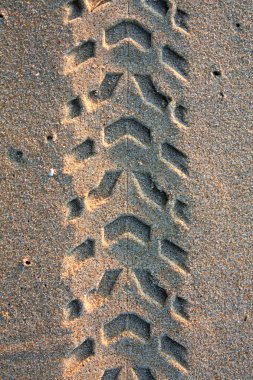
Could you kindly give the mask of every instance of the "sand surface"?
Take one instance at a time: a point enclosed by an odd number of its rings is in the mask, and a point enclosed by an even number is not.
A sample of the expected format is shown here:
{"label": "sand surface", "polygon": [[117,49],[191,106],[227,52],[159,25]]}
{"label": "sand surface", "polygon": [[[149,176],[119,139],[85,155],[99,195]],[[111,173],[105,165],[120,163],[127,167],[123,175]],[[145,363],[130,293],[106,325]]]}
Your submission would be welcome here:
{"label": "sand surface", "polygon": [[2,0],[0,7],[1,72],[0,81],[1,122],[0,135],[1,155],[0,190],[1,194],[0,291],[0,380],[98,380],[184,380],[251,380],[253,376],[252,361],[252,195],[250,187],[252,180],[252,2],[248,0],[191,1],[143,0],[102,1],[92,0],[55,1]]}

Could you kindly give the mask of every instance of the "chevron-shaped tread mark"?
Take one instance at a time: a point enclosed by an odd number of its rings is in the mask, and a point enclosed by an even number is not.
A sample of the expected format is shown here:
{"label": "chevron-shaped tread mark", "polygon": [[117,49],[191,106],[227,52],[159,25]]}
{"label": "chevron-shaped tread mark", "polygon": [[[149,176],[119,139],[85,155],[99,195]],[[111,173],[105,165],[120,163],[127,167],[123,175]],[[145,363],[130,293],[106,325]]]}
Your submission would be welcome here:
{"label": "chevron-shaped tread mark", "polygon": [[188,64],[187,60],[178,53],[170,48],[169,46],[164,46],[162,50],[162,57],[163,61],[167,64],[179,74],[183,77],[186,78],[188,75]]}
{"label": "chevron-shaped tread mark", "polygon": [[141,367],[137,366],[138,367],[134,367],[133,369],[136,375],[138,380],[156,380],[154,376],[152,374],[150,369],[145,367]]}
{"label": "chevron-shaped tread mark", "polygon": [[95,144],[93,140],[89,139],[86,140],[74,148],[73,151],[72,151],[76,159],[80,161],[87,159],[95,154]]}
{"label": "chevron-shaped tread mark", "polygon": [[106,143],[111,144],[122,137],[131,138],[144,145],[149,145],[151,142],[151,134],[150,129],[145,126],[137,120],[133,118],[122,118],[109,125],[105,129],[105,139]]}
{"label": "chevron-shaped tread mark", "polygon": [[[78,26],[79,21],[72,23],[75,41],[83,41],[68,52],[66,74],[75,64],[87,69],[85,62],[94,63],[93,57],[100,51],[101,60],[92,66],[89,78],[78,78],[78,71],[73,69],[73,98],[68,104],[69,118],[73,119],[80,116],[81,125],[77,127],[79,134],[83,129],[83,137],[72,151],[77,160],[86,160],[100,151],[92,139],[84,140],[97,117],[104,140],[104,148],[108,148],[108,156],[101,164],[102,176],[83,194],[85,203],[78,197],[73,200],[73,218],[83,215],[84,207],[87,220],[83,236],[93,228],[100,230],[102,225],[102,247],[96,257],[96,267],[100,274],[89,290],[79,299],[78,283],[90,281],[87,277],[94,268],[95,242],[89,238],[73,249],[70,255],[84,263],[73,263],[73,259],[66,261],[68,266],[73,264],[73,269],[78,268],[78,278],[73,281],[72,291],[77,293],[67,306],[69,325],[75,336],[80,336],[78,324],[84,326],[91,323],[91,328],[103,333],[99,339],[104,357],[99,364],[99,376],[92,364],[85,372],[83,362],[95,354],[95,341],[85,335],[72,353],[78,361],[75,371],[81,370],[83,376],[93,376],[107,380],[118,379],[122,377],[147,380],[162,376],[152,368],[158,365],[155,361],[156,352],[145,362],[145,352],[141,362],[137,362],[138,355],[143,356],[139,346],[131,347],[124,352],[124,364],[119,364],[122,358],[121,347],[129,347],[133,339],[146,344],[149,351],[151,344],[151,314],[154,318],[154,329],[160,331],[157,344],[158,354],[165,360],[183,371],[187,366],[185,348],[165,334],[171,334],[172,327],[188,320],[187,301],[178,296],[168,294],[166,287],[145,268],[149,261],[133,269],[132,257],[130,267],[124,255],[139,253],[134,243],[142,244],[141,256],[149,249],[149,241],[157,238],[146,221],[144,210],[136,211],[141,203],[160,215],[166,230],[172,228],[171,221],[165,221],[170,193],[165,191],[154,172],[146,167],[149,163],[149,147],[159,153],[162,165],[184,175],[188,175],[188,157],[167,143],[162,137],[166,131],[158,124],[172,121],[180,129],[187,125],[187,107],[180,104],[183,98],[183,83],[176,80],[175,97],[172,102],[170,91],[164,90],[161,76],[158,82],[147,66],[137,70],[134,60],[129,74],[127,52],[148,55],[148,60],[157,55],[156,42],[147,24],[156,22],[165,25],[163,43],[160,47],[159,60],[160,69],[177,77],[187,79],[188,61],[177,48],[177,41],[173,40],[180,34],[180,42],[188,30],[187,14],[174,6],[174,2],[167,0],[141,0],[139,5],[133,1],[127,20],[118,19],[111,23],[105,20],[117,5],[126,12],[125,3],[108,0],[67,0],[70,21],[87,13],[80,22],[86,30],[92,22],[95,29],[97,24],[105,32],[102,41],[94,42],[95,35],[86,37]],[[173,269],[184,275],[188,273],[187,261],[188,253],[167,239],[159,244],[159,258],[169,270]],[[131,182],[136,186],[128,193],[124,204],[115,202],[119,187],[117,183],[122,172],[122,160],[117,157],[120,150],[123,155],[123,168],[131,159]],[[137,291],[141,305],[137,307],[132,299],[118,294],[119,280],[129,276],[128,270],[134,278],[134,286],[123,288],[129,291]],[[186,222],[184,202],[175,197],[185,199],[182,195],[173,196],[174,203],[171,213],[174,223],[179,223],[179,219]],[[136,91],[128,90],[128,97],[123,94],[117,97],[126,80],[133,83]],[[112,216],[102,211],[110,196],[113,200]],[[104,313],[115,299],[120,309],[116,314],[109,310]],[[71,158],[77,164],[87,166],[86,170],[93,170],[94,158],[79,164]],[[124,269],[119,269],[113,262],[117,259],[124,264]],[[97,45],[102,42],[107,51],[105,55]],[[144,301],[147,307],[144,315],[139,309]],[[84,226],[76,222],[77,236]],[[100,210],[89,212],[94,208],[104,203]],[[113,259],[107,256],[113,251],[117,255]],[[158,317],[166,313],[168,317],[167,321]],[[141,24],[146,12],[148,23]],[[98,72],[103,72],[100,81],[96,80]],[[119,50],[120,56],[116,63],[116,50]],[[132,197],[136,197],[138,192],[138,200],[132,204]],[[108,354],[105,346],[116,343],[114,347],[108,347]],[[105,108],[97,110],[103,101]],[[147,110],[145,119],[140,115]],[[78,212],[78,200],[82,206]],[[152,241],[150,249],[156,249]],[[83,84],[83,93],[78,91]],[[157,142],[160,133],[162,141]],[[96,348],[96,354],[102,350]],[[180,286],[173,281],[173,286]],[[68,372],[71,378],[72,369]],[[110,252],[106,251],[110,244]],[[112,2],[112,7],[106,6]],[[95,128],[98,134],[98,124]],[[92,16],[87,14],[94,11]],[[168,372],[164,377],[170,376]]]}
{"label": "chevron-shaped tread mark", "polygon": [[71,0],[73,1],[68,1],[67,5],[69,14],[69,20],[73,20],[74,19],[82,16],[86,8],[85,7],[83,0]]}
{"label": "chevron-shaped tread mark", "polygon": [[103,380],[117,380],[119,379],[119,375],[121,371],[121,368],[113,368],[109,369],[105,370],[105,371],[102,378],[100,379]]}
{"label": "chevron-shaped tread mark", "polygon": [[183,173],[183,174],[188,175],[188,161],[189,163],[187,156],[179,150],[173,146],[167,143],[163,143],[161,147],[162,147],[162,156],[164,159],[178,170]]}
{"label": "chevron-shaped tread mark", "polygon": [[72,49],[67,55],[75,64],[77,66],[84,62],[93,57],[95,57],[95,42],[90,40],[86,41],[84,41]]}
{"label": "chevron-shaped tread mark", "polygon": [[189,271],[187,264],[188,258],[188,253],[181,248],[175,244],[168,240],[163,240],[161,243],[161,255],[165,258],[172,264],[180,270],[180,271],[187,272]]}
{"label": "chevron-shaped tread mark", "polygon": [[169,8],[168,5],[167,0],[144,0],[147,5],[154,10],[154,11],[162,16],[166,16],[167,13]]}
{"label": "chevron-shaped tread mark", "polygon": [[71,119],[78,117],[81,115],[83,108],[83,104],[81,98],[78,96],[68,102],[68,114]]}
{"label": "chevron-shaped tread mark", "polygon": [[83,309],[83,303],[78,299],[73,299],[67,306],[68,314],[68,318],[69,320],[73,320],[80,317],[82,315]]}
{"label": "chevron-shaped tread mark", "polygon": [[181,222],[186,225],[188,225],[190,220],[189,208],[187,204],[184,202],[178,199],[176,199],[173,210],[173,213],[176,219],[177,219]]}
{"label": "chevron-shaped tread mark", "polygon": [[75,257],[78,261],[82,261],[91,257],[94,257],[95,255],[95,241],[91,239],[87,239],[79,245],[70,252],[70,255],[74,255]]}
{"label": "chevron-shaped tread mark", "polygon": [[130,215],[125,215],[117,218],[117,219],[106,225],[104,231],[106,240],[110,241],[114,241],[118,239],[127,237],[130,233],[133,238],[135,238],[144,242],[149,242],[151,235],[151,227],[141,221],[134,216]]}
{"label": "chevron-shaped tread mark", "polygon": [[175,315],[178,316],[179,319],[182,319],[187,321],[189,320],[188,307],[188,301],[181,297],[176,296],[176,298],[175,298],[172,306],[173,310],[172,310]]}
{"label": "chevron-shaped tread mark", "polygon": [[106,73],[104,78],[100,85],[99,90],[95,90],[91,91],[89,95],[91,100],[95,102],[98,102],[107,100],[112,97],[114,91],[120,79],[123,74],[121,73]]}
{"label": "chevron-shaped tread mark", "polygon": [[139,184],[144,194],[148,196],[151,200],[161,207],[163,207],[167,204],[168,198],[167,194],[163,191],[159,189],[149,173],[143,172],[138,172],[134,171],[133,173]]}
{"label": "chevron-shaped tread mark", "polygon": [[176,12],[174,17],[175,23],[176,25],[187,32],[189,31],[188,20],[189,17],[187,13],[182,10],[181,11],[178,7],[176,10]]}
{"label": "chevron-shaped tread mark", "polygon": [[108,297],[111,293],[116,282],[119,276],[122,271],[122,269],[116,269],[112,270],[106,270],[99,284],[99,286],[96,293],[103,297]]}
{"label": "chevron-shaped tread mark", "polygon": [[119,340],[126,338],[131,338],[139,340],[148,340],[150,337],[150,324],[141,318],[137,315],[132,313],[124,313],[126,314],[121,314],[112,320],[104,326],[104,335],[106,340],[110,342],[110,341]]}
{"label": "chevron-shaped tread mark", "polygon": [[161,352],[167,357],[169,362],[170,362],[183,371],[187,371],[188,369],[187,356],[187,349],[183,346],[170,338],[166,335],[161,338]]}
{"label": "chevron-shaped tread mark", "polygon": [[94,189],[89,192],[87,199],[90,208],[91,207],[92,208],[97,206],[105,202],[103,201],[110,197],[120,175],[122,171],[105,171],[104,175],[97,188]]}
{"label": "chevron-shaped tread mark", "polygon": [[133,271],[135,275],[138,284],[141,288],[144,294],[145,294],[152,299],[157,303],[162,306],[164,305],[166,301],[168,296],[166,290],[161,287],[158,285],[158,281],[154,278],[150,272],[145,270],[139,269],[134,269]]}
{"label": "chevron-shaped tread mark", "polygon": [[88,338],[82,343],[72,351],[71,356],[74,356],[77,360],[81,362],[86,360],[87,359],[91,356],[95,355],[95,343],[93,339]]}
{"label": "chevron-shaped tread mark", "polygon": [[165,112],[169,103],[172,99],[169,97],[165,97],[162,93],[158,92],[150,76],[148,75],[134,75],[134,77],[145,100],[152,105],[160,110],[160,111]]}
{"label": "chevron-shaped tread mark", "polygon": [[151,33],[144,29],[142,25],[141,25],[135,21],[127,20],[129,21],[123,21],[112,27],[105,32],[106,43],[109,45],[114,45],[124,40],[125,39],[129,39],[136,43],[141,47],[148,50],[151,46]]}
{"label": "chevron-shaped tread mark", "polygon": [[70,219],[74,219],[79,217],[83,214],[84,206],[83,200],[78,197],[76,197],[69,201],[67,205],[68,209],[68,218]]}

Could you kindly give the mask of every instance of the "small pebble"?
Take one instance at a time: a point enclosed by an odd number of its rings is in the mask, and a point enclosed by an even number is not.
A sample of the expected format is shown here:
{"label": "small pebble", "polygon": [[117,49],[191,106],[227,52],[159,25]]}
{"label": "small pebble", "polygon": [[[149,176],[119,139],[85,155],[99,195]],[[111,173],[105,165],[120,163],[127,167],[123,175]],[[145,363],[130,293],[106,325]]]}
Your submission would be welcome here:
{"label": "small pebble", "polygon": [[53,177],[55,173],[54,169],[52,168],[51,168],[48,174],[49,177]]}

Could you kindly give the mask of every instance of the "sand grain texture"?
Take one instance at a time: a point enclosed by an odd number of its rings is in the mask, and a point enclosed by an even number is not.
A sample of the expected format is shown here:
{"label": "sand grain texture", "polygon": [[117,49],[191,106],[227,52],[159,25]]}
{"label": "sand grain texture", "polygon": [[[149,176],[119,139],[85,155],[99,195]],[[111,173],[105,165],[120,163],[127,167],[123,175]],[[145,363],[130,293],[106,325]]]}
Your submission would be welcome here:
{"label": "sand grain texture", "polygon": [[0,7],[1,70],[1,172],[0,176],[2,220],[0,273],[1,277],[0,302],[0,380],[105,379],[159,380],[172,379],[249,380],[253,378],[252,359],[252,247],[250,236],[252,222],[250,189],[252,158],[252,23],[251,1],[169,1],[163,0],[81,1],[16,1],[2,0]]}

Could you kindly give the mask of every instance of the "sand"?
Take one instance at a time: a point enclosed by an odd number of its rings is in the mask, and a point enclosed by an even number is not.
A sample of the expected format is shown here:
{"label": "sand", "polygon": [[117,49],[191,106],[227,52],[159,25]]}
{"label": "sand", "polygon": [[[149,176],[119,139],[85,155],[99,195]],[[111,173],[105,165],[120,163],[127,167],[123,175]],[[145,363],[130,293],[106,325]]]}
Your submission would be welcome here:
{"label": "sand", "polygon": [[1,69],[1,215],[0,358],[0,380],[105,379],[186,380],[249,380],[253,379],[252,360],[252,222],[250,188],[252,177],[252,62],[252,1],[167,1],[159,0],[85,1],[2,1],[0,8]]}

